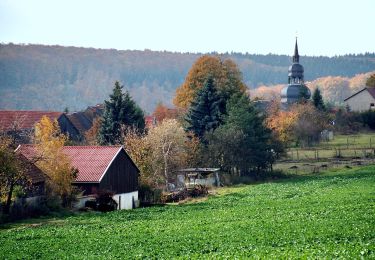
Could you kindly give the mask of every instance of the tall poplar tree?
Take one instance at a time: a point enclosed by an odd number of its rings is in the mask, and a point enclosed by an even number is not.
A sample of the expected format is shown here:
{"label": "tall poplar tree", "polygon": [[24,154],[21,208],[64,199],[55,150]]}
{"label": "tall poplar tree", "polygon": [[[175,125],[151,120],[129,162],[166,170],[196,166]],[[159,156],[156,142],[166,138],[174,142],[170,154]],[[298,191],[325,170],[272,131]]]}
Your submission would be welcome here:
{"label": "tall poplar tree", "polygon": [[127,90],[124,94],[122,91],[123,88],[117,80],[114,87],[113,92],[110,96],[110,99],[105,101],[105,108],[101,125],[98,135],[98,143],[102,145],[111,145],[118,144],[122,143],[121,132],[121,126],[125,125],[134,127],[140,130],[144,130],[145,124],[144,118],[144,114],[140,107],[138,106],[130,96],[129,92]]}

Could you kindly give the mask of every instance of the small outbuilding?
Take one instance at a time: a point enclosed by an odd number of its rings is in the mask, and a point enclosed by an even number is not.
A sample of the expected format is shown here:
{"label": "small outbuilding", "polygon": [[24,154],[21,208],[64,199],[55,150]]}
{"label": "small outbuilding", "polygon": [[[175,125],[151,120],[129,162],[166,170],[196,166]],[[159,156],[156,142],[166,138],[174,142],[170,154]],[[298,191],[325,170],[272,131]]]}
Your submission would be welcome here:
{"label": "small outbuilding", "polygon": [[183,185],[188,188],[192,188],[196,185],[213,186],[220,186],[220,182],[219,175],[220,168],[185,168],[187,169],[182,169],[178,171],[180,173],[176,176],[178,181],[177,186],[179,186]]}

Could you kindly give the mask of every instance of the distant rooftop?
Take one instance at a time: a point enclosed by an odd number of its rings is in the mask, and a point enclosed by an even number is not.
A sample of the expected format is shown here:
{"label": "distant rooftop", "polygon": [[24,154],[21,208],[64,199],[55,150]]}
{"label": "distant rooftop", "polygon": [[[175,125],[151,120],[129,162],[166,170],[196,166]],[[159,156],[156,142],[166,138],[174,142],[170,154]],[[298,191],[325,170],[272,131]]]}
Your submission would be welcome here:
{"label": "distant rooftop", "polygon": [[0,131],[8,131],[16,128],[17,130],[32,129],[36,123],[40,121],[43,116],[47,116],[49,119],[54,120],[58,118],[63,114],[62,112],[44,111],[33,111],[11,110],[0,110]]}

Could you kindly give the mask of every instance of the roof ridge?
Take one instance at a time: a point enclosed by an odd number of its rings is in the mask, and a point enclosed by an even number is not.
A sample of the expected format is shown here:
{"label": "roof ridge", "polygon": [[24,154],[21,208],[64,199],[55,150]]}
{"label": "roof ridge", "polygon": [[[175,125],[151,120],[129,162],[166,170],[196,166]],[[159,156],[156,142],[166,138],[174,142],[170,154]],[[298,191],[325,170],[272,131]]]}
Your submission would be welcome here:
{"label": "roof ridge", "polygon": [[[71,145],[67,146],[63,146],[63,147],[76,148],[117,148],[124,147],[121,145],[109,145],[105,146],[95,145]],[[35,144],[21,144],[18,146],[24,146],[33,147],[37,145]]]}
{"label": "roof ridge", "polygon": [[63,146],[66,147],[72,148],[70,147],[79,148],[119,148],[124,146],[121,145],[109,145],[105,146],[95,145],[78,145],[74,146],[75,145],[71,146]]}
{"label": "roof ridge", "polygon": [[56,111],[40,110],[5,110],[7,109],[3,110],[4,109],[0,110],[2,112],[36,112],[51,113],[65,113],[60,111]]}

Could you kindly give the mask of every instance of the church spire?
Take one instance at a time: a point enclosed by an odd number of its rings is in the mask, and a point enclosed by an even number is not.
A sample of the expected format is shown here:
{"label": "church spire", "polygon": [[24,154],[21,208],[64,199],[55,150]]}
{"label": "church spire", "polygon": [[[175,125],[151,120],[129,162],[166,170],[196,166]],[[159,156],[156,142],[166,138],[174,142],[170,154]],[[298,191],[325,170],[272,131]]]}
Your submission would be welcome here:
{"label": "church spire", "polygon": [[298,51],[297,36],[296,38],[295,47],[293,59],[293,63],[299,63],[299,56]]}

